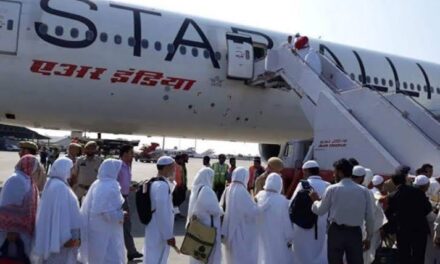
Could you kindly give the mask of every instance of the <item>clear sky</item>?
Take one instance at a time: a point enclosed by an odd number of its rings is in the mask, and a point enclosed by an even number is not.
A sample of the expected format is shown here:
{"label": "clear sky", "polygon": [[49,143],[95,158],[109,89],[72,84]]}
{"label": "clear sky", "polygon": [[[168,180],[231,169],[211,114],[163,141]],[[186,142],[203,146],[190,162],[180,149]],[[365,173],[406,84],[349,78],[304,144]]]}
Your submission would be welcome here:
{"label": "clear sky", "polygon": [[[440,36],[435,29],[440,23],[440,17],[437,13],[440,9],[440,0],[339,0],[335,1],[323,0],[274,0],[266,1],[232,0],[213,1],[205,0],[122,0],[131,3],[140,3],[147,6],[225,21],[267,29],[292,33],[299,32],[303,35],[349,45],[440,63]],[[197,141],[197,151],[203,151],[213,147],[217,152],[251,154],[256,154],[258,149],[256,144],[251,144],[211,141]],[[179,147],[185,148],[194,146],[194,140],[167,139],[165,148]],[[141,137],[142,142],[162,142],[162,138],[149,138]],[[55,132],[44,130],[37,130],[44,134],[57,135],[67,134],[64,132]],[[122,136],[109,136],[113,138]]]}

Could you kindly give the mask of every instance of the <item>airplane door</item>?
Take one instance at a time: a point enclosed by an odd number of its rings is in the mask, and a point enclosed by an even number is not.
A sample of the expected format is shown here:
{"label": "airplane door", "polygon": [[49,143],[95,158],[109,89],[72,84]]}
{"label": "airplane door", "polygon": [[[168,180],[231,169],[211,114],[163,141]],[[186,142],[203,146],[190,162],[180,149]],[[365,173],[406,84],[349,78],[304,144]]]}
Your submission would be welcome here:
{"label": "airplane door", "polygon": [[0,53],[5,54],[16,55],[17,53],[18,43],[19,29],[21,9],[21,3],[13,1],[4,0],[0,0]]}
{"label": "airplane door", "polygon": [[228,60],[228,69],[227,74],[228,78],[233,79],[249,80],[253,78],[254,66],[253,41],[251,37],[247,35],[238,34],[232,33],[227,33],[226,38],[227,38]]}

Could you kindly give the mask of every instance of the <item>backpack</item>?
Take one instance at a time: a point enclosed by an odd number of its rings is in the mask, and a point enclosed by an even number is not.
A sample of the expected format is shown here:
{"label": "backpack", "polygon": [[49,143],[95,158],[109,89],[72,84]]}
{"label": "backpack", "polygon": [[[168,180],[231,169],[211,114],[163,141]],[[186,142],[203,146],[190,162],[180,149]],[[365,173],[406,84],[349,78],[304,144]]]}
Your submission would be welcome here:
{"label": "backpack", "polygon": [[[141,223],[145,225],[149,224],[152,218],[152,216],[155,211],[156,210],[152,210],[150,192],[151,187],[153,183],[157,181],[161,181],[166,182],[163,178],[156,177],[144,182],[140,185],[139,186],[136,192],[135,198],[136,202],[136,206],[139,218]],[[143,188],[146,187],[145,189]]]}
{"label": "backpack", "polygon": [[312,212],[311,207],[312,209],[313,202],[309,195],[310,189],[305,189],[304,186],[306,185],[303,180],[301,182],[303,189],[298,192],[296,196],[293,200],[290,206],[289,210],[289,214],[291,222],[297,225],[302,228],[306,229],[310,229],[315,227],[315,239],[317,239],[317,224],[318,216]]}

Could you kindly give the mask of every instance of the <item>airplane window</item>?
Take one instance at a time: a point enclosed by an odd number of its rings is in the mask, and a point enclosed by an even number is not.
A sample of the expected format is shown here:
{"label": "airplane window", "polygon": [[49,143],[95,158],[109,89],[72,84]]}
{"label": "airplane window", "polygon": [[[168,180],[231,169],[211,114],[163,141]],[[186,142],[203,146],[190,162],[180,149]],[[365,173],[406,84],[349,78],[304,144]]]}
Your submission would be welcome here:
{"label": "airplane window", "polygon": [[115,35],[114,40],[115,44],[119,44],[118,45],[122,43],[122,37],[119,35]]}
{"label": "airplane window", "polygon": [[379,84],[379,79],[376,77],[374,77],[374,84],[377,85]]}
{"label": "airplane window", "polygon": [[440,94],[440,88],[437,88],[437,93]]}
{"label": "airplane window", "polygon": [[220,52],[216,52],[215,55],[215,56],[217,60],[221,60],[221,53]]}
{"label": "airplane window", "polygon": [[13,31],[14,21],[10,19],[10,20],[7,21],[7,30],[11,31],[12,29]]}
{"label": "airplane window", "polygon": [[181,47],[180,45],[180,49],[179,49],[181,54],[184,55],[186,55],[186,47],[182,45]]}
{"label": "airplane window", "polygon": [[363,79],[362,75],[359,75],[358,78],[359,82],[363,82]]}
{"label": "airplane window", "polygon": [[394,83],[392,80],[389,80],[389,86],[392,87],[393,87]]}
{"label": "airplane window", "polygon": [[160,51],[162,47],[161,43],[158,41],[156,42],[155,43],[155,49],[156,51]]}
{"label": "airplane window", "polygon": [[371,80],[370,76],[366,76],[366,82],[369,83],[371,82]]}
{"label": "airplane window", "polygon": [[40,33],[44,35],[47,34],[48,30],[48,26],[47,25],[42,23],[42,25],[41,23],[38,29]]}
{"label": "airplane window", "polygon": [[108,39],[108,35],[105,33],[101,33],[100,36],[100,40],[105,43],[105,41],[106,43]]}
{"label": "airplane window", "polygon": [[421,87],[419,83],[417,86],[417,90],[420,91],[421,91]]}
{"label": "airplane window", "polygon": [[58,36],[62,36],[64,32],[64,31],[63,27],[59,26],[58,25],[55,29],[55,34]]}
{"label": "airplane window", "polygon": [[133,37],[129,37],[128,40],[128,45],[131,47],[133,47],[135,43],[135,41]]}
{"label": "airplane window", "polygon": [[169,53],[174,53],[175,49],[174,44],[170,43],[171,44],[168,44],[167,48]]}
{"label": "airplane window", "polygon": [[403,88],[406,89],[408,88],[407,82],[404,82],[403,84]]}
{"label": "airplane window", "polygon": [[75,39],[76,38],[79,36],[79,32],[78,29],[74,28],[72,28],[70,32],[71,37]]}
{"label": "airplane window", "polygon": [[148,40],[144,39],[141,41],[141,44],[142,48],[147,49],[149,45],[149,44]]}
{"label": "airplane window", "polygon": [[381,81],[383,86],[387,85],[386,84],[386,80],[383,78]]}
{"label": "airplane window", "polygon": [[198,57],[198,55],[199,53],[197,48],[193,48],[192,50],[192,54],[194,57]]}
{"label": "airplane window", "polygon": [[89,30],[87,31],[86,32],[86,39],[89,40],[93,40],[95,36],[94,37],[94,32],[93,32]]}
{"label": "airplane window", "polygon": [[355,80],[355,76],[353,72],[352,74],[351,72],[350,77],[352,80]]}
{"label": "airplane window", "polygon": [[413,90],[414,90],[415,87],[413,83],[410,84],[410,89]]}
{"label": "airplane window", "polygon": [[208,50],[206,48],[203,53],[203,54],[206,59],[210,58],[210,55]]}

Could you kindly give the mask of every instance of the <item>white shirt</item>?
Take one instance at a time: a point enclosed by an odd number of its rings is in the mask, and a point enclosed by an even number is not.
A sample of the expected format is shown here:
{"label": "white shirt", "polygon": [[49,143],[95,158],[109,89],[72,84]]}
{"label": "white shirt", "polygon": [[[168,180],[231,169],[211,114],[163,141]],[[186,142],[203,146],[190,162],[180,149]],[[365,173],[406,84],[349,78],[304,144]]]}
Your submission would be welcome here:
{"label": "white shirt", "polygon": [[440,183],[435,178],[431,177],[429,183],[430,181],[430,185],[426,194],[429,199],[434,202],[440,202]]}
{"label": "white shirt", "polygon": [[294,43],[284,42],[281,46],[281,48],[283,48],[291,50],[295,48]]}
{"label": "white shirt", "polygon": [[371,239],[374,231],[374,225],[373,206],[369,190],[349,179],[345,178],[338,183],[328,187],[321,201],[314,202],[312,209],[313,212],[318,215],[323,215],[328,212],[330,222],[342,225],[363,227],[364,221],[366,222],[367,239]]}

